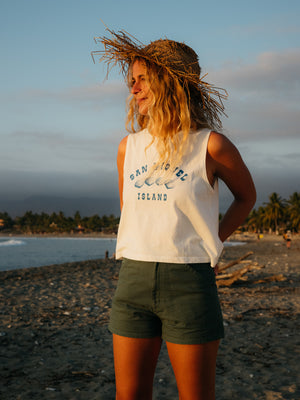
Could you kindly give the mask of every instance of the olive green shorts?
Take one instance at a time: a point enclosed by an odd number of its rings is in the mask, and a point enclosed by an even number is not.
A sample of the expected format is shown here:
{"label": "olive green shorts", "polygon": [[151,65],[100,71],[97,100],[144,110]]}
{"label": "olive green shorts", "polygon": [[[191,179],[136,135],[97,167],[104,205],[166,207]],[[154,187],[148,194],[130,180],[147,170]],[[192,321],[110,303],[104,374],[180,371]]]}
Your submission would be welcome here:
{"label": "olive green shorts", "polygon": [[151,338],[159,336],[166,341],[179,344],[200,344],[219,339],[224,337],[223,319],[218,296],[214,272],[209,263],[193,264],[178,264],[136,261],[124,259],[120,270],[118,285],[113,299],[109,327],[112,333],[122,336],[134,338]]}

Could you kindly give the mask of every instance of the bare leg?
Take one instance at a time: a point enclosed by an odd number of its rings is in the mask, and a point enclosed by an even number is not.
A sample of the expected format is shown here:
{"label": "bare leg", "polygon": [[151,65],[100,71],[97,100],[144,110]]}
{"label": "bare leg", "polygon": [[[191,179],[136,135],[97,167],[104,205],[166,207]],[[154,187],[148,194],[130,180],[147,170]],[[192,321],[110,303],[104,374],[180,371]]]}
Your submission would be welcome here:
{"label": "bare leg", "polygon": [[167,343],[168,352],[175,376],[179,393],[180,400],[215,400],[215,380],[216,360],[219,343],[219,340],[203,344],[197,345],[180,345],[171,343]]}
{"label": "bare leg", "polygon": [[154,375],[157,361],[161,346],[161,338],[159,337],[148,339],[136,339],[119,336],[114,334],[113,336],[114,356],[116,383],[116,400],[152,400],[153,383]]}

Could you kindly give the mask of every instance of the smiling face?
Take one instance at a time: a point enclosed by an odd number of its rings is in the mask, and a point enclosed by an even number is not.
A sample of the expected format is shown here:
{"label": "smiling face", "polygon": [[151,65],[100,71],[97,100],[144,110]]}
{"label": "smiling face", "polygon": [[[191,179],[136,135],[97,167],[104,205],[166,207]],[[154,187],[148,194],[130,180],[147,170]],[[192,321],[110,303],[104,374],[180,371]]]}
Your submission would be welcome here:
{"label": "smiling face", "polygon": [[152,104],[153,100],[153,95],[151,91],[148,79],[148,75],[146,66],[144,62],[137,59],[132,66],[131,87],[131,92],[134,96],[139,110],[140,115],[147,115],[149,108]]}

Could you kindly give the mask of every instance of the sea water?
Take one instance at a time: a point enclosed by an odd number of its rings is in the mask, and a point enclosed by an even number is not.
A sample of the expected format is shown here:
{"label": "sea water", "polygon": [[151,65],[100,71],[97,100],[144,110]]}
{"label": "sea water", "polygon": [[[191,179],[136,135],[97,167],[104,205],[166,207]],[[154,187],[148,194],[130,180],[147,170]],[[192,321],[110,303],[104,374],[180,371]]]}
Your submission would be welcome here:
{"label": "sea water", "polygon": [[[107,251],[110,257],[115,253],[116,239],[112,238],[62,237],[0,237],[0,271],[10,270],[22,268],[45,266],[50,265],[104,258]],[[245,243],[237,242],[224,242],[225,246],[232,246]]]}
{"label": "sea water", "polygon": [[116,239],[112,238],[93,238],[81,237],[79,238],[67,237],[0,237],[0,271],[31,267],[36,267],[57,264],[95,259],[103,259],[107,250],[110,257],[115,251]]}

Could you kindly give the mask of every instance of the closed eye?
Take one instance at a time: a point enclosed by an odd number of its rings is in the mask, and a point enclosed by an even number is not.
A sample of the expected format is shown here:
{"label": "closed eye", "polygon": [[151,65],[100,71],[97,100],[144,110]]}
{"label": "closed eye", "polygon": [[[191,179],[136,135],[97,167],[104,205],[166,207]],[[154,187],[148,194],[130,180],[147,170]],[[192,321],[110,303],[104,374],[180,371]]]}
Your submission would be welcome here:
{"label": "closed eye", "polygon": [[137,80],[136,79],[134,78],[131,79],[130,86],[132,87],[136,82],[138,79],[138,81],[142,81],[142,82],[146,81],[146,76],[144,75],[139,75],[137,78]]}

